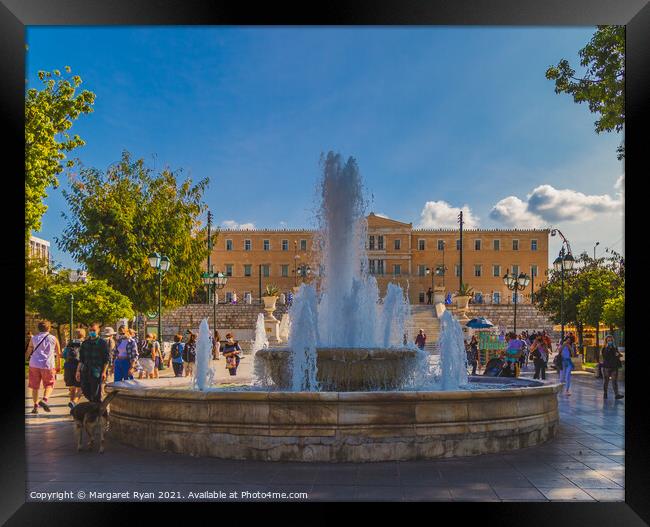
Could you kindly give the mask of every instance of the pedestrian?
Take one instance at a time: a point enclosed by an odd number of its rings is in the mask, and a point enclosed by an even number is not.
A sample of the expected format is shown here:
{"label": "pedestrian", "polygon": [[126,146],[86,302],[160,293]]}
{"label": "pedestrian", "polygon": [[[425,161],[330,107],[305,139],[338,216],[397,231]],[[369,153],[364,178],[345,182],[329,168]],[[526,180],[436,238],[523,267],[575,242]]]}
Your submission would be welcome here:
{"label": "pedestrian", "polygon": [[[47,412],[51,412],[48,402],[48,398],[54,387],[57,370],[57,366],[61,352],[58,340],[55,336],[50,334],[51,325],[49,321],[43,320],[38,323],[38,334],[31,338],[25,354],[25,360],[29,360],[28,379],[28,385],[32,392],[33,405],[32,414],[37,414],[39,406]],[[41,383],[43,387],[43,396],[40,401],[38,395]]]}
{"label": "pedestrian", "polygon": [[608,399],[608,390],[609,380],[611,379],[615,397],[615,399],[621,399],[625,396],[619,393],[618,386],[618,371],[622,366],[621,355],[614,343],[613,337],[611,335],[607,335],[605,345],[602,350],[602,358],[603,366],[602,370],[604,379],[604,399]]}
{"label": "pedestrian", "polygon": [[523,343],[514,332],[510,332],[508,340],[505,355],[506,361],[506,365],[510,367],[514,377],[518,377],[520,372],[519,368],[520,364],[519,362],[522,353]]}
{"label": "pedestrian", "polygon": [[184,367],[183,354],[184,343],[182,341],[183,338],[181,334],[174,335],[174,342],[171,347],[170,357],[168,362],[173,368],[174,373],[175,377],[183,377],[183,371]]}
{"label": "pedestrian", "polygon": [[522,368],[523,369],[527,361],[527,357],[528,351],[527,342],[523,333],[517,337],[521,342],[522,346],[521,347],[521,353],[519,357],[519,364],[520,372]]}
{"label": "pedestrian", "polygon": [[113,362],[116,343],[115,338],[116,333],[112,327],[104,327],[101,333],[102,337],[107,343],[109,347],[109,355],[110,359],[108,368],[107,372],[109,374],[113,373]]}
{"label": "pedestrian", "polygon": [[212,339],[212,356],[213,360],[220,360],[220,355],[221,341],[219,332],[215,329],[214,332]]}
{"label": "pedestrian", "polygon": [[535,370],[533,378],[545,380],[546,369],[549,355],[548,348],[541,335],[538,335],[536,339],[533,343],[530,349],[530,356],[533,360]]}
{"label": "pedestrian", "polygon": [[226,369],[228,369],[231,376],[235,376],[241,359],[240,355],[242,351],[240,346],[236,340],[235,342],[234,336],[231,332],[226,335],[226,342],[221,350],[226,360]]}
{"label": "pedestrian", "polygon": [[471,338],[469,345],[467,357],[468,359],[468,365],[472,367],[472,371],[471,375],[476,375],[476,373],[478,362],[478,356],[479,352],[478,347],[478,340],[475,334]]}
{"label": "pedestrian", "polygon": [[82,391],[85,397],[91,402],[101,402],[102,385],[106,379],[106,374],[108,366],[110,360],[107,342],[100,338],[99,331],[100,325],[98,322],[94,322],[89,325],[88,337],[82,342],[79,354],[79,362],[76,374],[76,380],[80,382]]}
{"label": "pedestrian", "polygon": [[231,300],[231,304],[236,305],[238,300],[236,292],[233,292],[232,295]]}
{"label": "pedestrian", "polygon": [[197,335],[188,330],[189,336],[188,340],[183,349],[184,373],[185,376],[193,375],[196,353],[196,343]]}
{"label": "pedestrian", "polygon": [[427,300],[427,304],[432,304],[432,299],[433,291],[431,287],[429,287],[427,293],[426,292]]}
{"label": "pedestrian", "polygon": [[565,393],[568,397],[571,395],[570,389],[571,377],[571,373],[574,368],[574,365],[572,361],[573,353],[573,349],[570,336],[566,336],[560,351],[561,363],[560,383],[561,382],[565,383]]}
{"label": "pedestrian", "polygon": [[415,343],[417,347],[421,350],[425,350],[426,340],[426,334],[425,334],[423,329],[419,329],[419,332],[415,339]]}
{"label": "pedestrian", "polygon": [[64,381],[69,390],[69,401],[68,405],[72,410],[78,402],[81,396],[81,386],[80,382],[76,380],[76,373],[79,362],[79,353],[81,345],[86,336],[86,331],[82,328],[75,329],[75,338],[69,341],[62,354],[64,361]]}
{"label": "pedestrian", "polygon": [[131,335],[130,331],[125,325],[121,325],[118,329],[118,336],[114,352],[114,381],[117,382],[125,380],[133,380],[133,375],[136,369],[136,365],[138,360],[138,349],[136,340]]}
{"label": "pedestrian", "polygon": [[148,378],[156,378],[156,357],[160,356],[160,346],[153,333],[148,333],[142,346],[139,353],[138,362],[141,368],[139,375],[139,379],[141,379],[145,376]]}

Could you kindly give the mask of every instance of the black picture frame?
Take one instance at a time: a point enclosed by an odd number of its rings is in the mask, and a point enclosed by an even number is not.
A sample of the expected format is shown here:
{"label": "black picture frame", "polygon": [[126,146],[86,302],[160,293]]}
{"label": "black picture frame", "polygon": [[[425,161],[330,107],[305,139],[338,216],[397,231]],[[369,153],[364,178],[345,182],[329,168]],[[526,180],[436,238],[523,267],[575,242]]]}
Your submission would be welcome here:
{"label": "black picture frame", "polygon": [[[24,292],[17,277],[24,276],[24,252],[18,223],[23,216],[24,191],[18,176],[24,169],[25,26],[37,25],[374,25],[494,25],[557,26],[611,24],[626,24],[626,172],[625,227],[630,239],[638,243],[628,245],[626,271],[635,287],[628,288],[626,307],[626,342],[627,352],[625,503],[521,503],[484,504],[452,503],[421,504],[430,520],[436,522],[444,508],[459,519],[513,525],[643,525],[650,522],[649,420],[644,397],[644,342],[642,334],[644,310],[644,280],[650,267],[643,238],[635,238],[634,229],[642,230],[648,174],[648,139],[650,135],[650,6],[646,0],[555,0],[539,2],[532,0],[413,0],[387,1],[383,0],[331,1],[313,5],[269,2],[258,4],[188,0],[134,0],[119,2],[104,0],[0,0],[0,109],[5,132],[3,141],[4,181],[5,234],[10,240],[0,258],[4,279],[4,305],[10,309],[4,334],[11,336],[4,352],[6,357],[24,344],[17,328],[22,328],[21,310],[13,304],[24,305]],[[2,485],[0,493],[0,520],[8,525],[64,524],[69,525],[123,522],[125,505],[132,522],[136,511],[150,518],[153,505],[138,509],[132,504],[89,503],[25,504],[24,383],[14,358],[7,360],[2,382],[4,391],[2,446]],[[221,521],[244,510],[215,504],[215,521]],[[332,522],[342,519],[336,515],[327,515]],[[385,507],[372,506],[381,515]]]}

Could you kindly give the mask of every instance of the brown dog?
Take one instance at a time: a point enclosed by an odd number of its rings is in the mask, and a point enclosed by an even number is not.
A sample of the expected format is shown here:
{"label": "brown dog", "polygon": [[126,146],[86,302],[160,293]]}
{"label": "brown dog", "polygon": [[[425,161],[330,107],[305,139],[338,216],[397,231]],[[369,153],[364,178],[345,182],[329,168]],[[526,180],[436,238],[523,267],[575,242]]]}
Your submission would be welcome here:
{"label": "brown dog", "polygon": [[104,449],[104,431],[107,423],[108,415],[107,407],[111,400],[118,394],[115,390],[107,395],[101,403],[97,402],[84,402],[77,405],[72,409],[71,414],[75,423],[75,432],[78,452],[82,450],[82,437],[84,429],[89,438],[88,449],[92,449],[94,445],[94,434],[97,428],[99,428],[100,434],[100,442],[99,453],[103,453]]}

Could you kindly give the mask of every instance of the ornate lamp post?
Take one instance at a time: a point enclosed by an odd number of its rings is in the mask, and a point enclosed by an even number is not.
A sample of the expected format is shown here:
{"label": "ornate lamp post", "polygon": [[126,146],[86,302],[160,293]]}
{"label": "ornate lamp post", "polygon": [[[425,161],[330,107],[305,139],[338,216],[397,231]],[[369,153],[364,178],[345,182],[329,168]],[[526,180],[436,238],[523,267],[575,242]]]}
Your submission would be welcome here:
{"label": "ornate lamp post", "polygon": [[[219,290],[224,288],[227,283],[228,278],[224,273],[218,272],[217,273],[211,272],[206,272],[201,275],[204,284],[208,287],[208,291],[212,288],[215,290]],[[216,328],[216,316],[217,296],[216,291],[213,291],[213,332]]]}
{"label": "ornate lamp post", "polygon": [[517,303],[518,291],[523,291],[527,287],[530,282],[530,278],[522,272],[518,276],[513,273],[508,275],[508,269],[503,278],[505,285],[511,290],[515,292],[514,299],[514,311],[513,332],[516,333],[516,323]]}
{"label": "ornate lamp post", "polygon": [[303,264],[297,269],[297,275],[301,277],[302,282],[304,282],[307,276],[308,277],[311,273],[311,269],[309,265]]}
{"label": "ornate lamp post", "polygon": [[[69,281],[72,283],[79,283],[77,282],[86,283],[87,281],[87,276],[86,272],[81,270],[71,271],[69,275]],[[74,296],[71,292],[70,297],[70,340],[72,341],[74,337],[73,335],[74,313]]]}
{"label": "ornate lamp post", "polygon": [[561,332],[561,342],[564,342],[564,328],[565,324],[564,319],[564,280],[565,272],[573,269],[575,261],[573,257],[569,243],[559,229],[554,229],[550,231],[552,236],[559,234],[563,241],[563,243],[558,256],[553,263],[554,270],[560,273],[561,283],[561,297],[560,310]]}
{"label": "ornate lamp post", "polygon": [[158,275],[158,338],[162,351],[162,323],[161,319],[162,303],[162,277],[169,269],[171,264],[170,260],[167,256],[161,255],[158,253],[151,253],[148,258],[150,266],[156,270]]}

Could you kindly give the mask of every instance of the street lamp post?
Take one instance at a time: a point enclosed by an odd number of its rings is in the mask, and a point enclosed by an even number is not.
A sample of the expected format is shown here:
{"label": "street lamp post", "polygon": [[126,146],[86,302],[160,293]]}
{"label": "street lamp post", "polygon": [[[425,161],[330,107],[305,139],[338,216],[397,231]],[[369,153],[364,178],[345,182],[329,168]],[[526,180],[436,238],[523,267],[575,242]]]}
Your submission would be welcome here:
{"label": "street lamp post", "polygon": [[601,242],[596,242],[596,244],[594,246],[594,262],[596,259],[596,248],[599,244]]}
{"label": "street lamp post", "polygon": [[572,271],[575,261],[572,254],[569,242],[564,236],[559,229],[553,229],[551,232],[551,236],[560,235],[563,241],[563,243],[558,255],[553,264],[554,270],[560,273],[561,283],[561,296],[560,311],[561,333],[561,342],[564,342],[564,329],[565,325],[564,316],[564,281],[565,271]]}
{"label": "street lamp post", "polygon": [[202,279],[204,283],[208,288],[208,289],[213,288],[213,332],[216,328],[216,316],[217,298],[216,291],[224,288],[227,283],[228,278],[224,273],[218,272],[207,272],[202,274]]}
{"label": "street lamp post", "polygon": [[301,281],[304,283],[306,277],[310,275],[311,271],[311,270],[310,266],[306,264],[302,264],[297,270],[297,274],[301,277]]}
{"label": "street lamp post", "polygon": [[162,321],[161,317],[162,307],[162,280],[163,274],[169,270],[171,264],[170,260],[167,256],[156,253],[151,253],[148,258],[151,267],[157,271],[158,277],[158,338],[162,351]]}
{"label": "street lamp post", "polygon": [[516,335],[516,323],[517,303],[518,291],[523,291],[527,287],[530,282],[530,278],[522,272],[518,276],[513,273],[508,275],[508,269],[503,278],[504,282],[508,289],[514,291],[514,312],[513,331]]}

